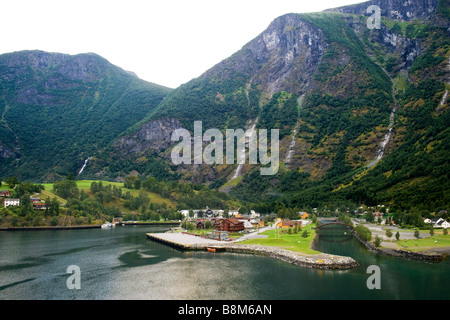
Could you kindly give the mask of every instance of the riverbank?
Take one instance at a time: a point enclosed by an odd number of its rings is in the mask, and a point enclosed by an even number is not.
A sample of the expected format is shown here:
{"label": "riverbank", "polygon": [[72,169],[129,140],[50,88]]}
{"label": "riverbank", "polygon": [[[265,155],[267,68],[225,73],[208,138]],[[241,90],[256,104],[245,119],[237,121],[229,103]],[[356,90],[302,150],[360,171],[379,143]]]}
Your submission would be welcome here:
{"label": "riverbank", "polygon": [[[23,226],[19,227],[7,226],[0,226],[0,231],[26,231],[49,230],[67,230],[82,229],[86,229],[101,228],[101,224],[94,224],[92,225],[79,225],[71,226],[63,225],[49,226],[51,225],[43,226]],[[167,222],[120,222],[115,225],[120,226],[144,226],[142,225],[157,226],[159,225],[164,226],[175,226],[181,224],[178,222]]]}
{"label": "riverbank", "polygon": [[39,226],[19,227],[0,227],[0,231],[30,231],[49,230],[71,230],[88,229],[101,228],[101,225],[82,225],[80,226]]}
{"label": "riverbank", "polygon": [[402,249],[383,247],[377,247],[370,241],[366,241],[360,238],[356,232],[352,230],[352,234],[371,252],[377,254],[391,256],[400,257],[417,260],[428,261],[432,262],[445,260],[447,255],[450,251],[450,247],[436,248],[438,250],[434,250],[433,247],[423,251],[414,251],[406,249]]}
{"label": "riverbank", "polygon": [[245,244],[233,242],[227,242],[214,240],[183,233],[146,233],[148,239],[162,243],[179,249],[186,250],[238,253],[260,255],[273,258],[299,266],[304,267],[323,269],[335,269],[342,270],[354,268],[360,265],[352,258],[322,253],[314,254],[308,254],[287,250],[279,247]]}

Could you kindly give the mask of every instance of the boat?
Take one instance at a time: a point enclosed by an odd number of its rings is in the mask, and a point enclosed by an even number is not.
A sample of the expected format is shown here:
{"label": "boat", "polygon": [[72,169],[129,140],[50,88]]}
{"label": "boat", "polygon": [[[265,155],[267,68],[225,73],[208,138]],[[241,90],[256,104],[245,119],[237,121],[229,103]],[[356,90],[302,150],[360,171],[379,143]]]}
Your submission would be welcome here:
{"label": "boat", "polygon": [[103,229],[108,229],[112,228],[113,225],[109,222],[107,222],[101,225],[102,230]]}

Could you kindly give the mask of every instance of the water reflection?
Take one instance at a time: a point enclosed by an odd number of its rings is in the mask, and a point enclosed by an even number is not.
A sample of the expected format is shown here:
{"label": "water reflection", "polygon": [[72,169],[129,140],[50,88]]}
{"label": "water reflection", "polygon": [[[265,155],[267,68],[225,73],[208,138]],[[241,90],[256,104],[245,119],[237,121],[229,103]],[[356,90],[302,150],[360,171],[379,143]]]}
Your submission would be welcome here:
{"label": "water reflection", "polygon": [[[360,267],[344,271],[303,268],[273,259],[259,256],[228,253],[184,252],[147,239],[145,233],[166,231],[165,227],[117,227],[113,230],[92,230],[12,233],[0,231],[0,299],[179,299],[274,300],[341,299],[449,299],[448,280],[449,263],[429,264],[372,254],[349,234],[345,234],[346,230],[321,230],[316,246],[318,250],[344,256],[350,256],[360,263]],[[368,290],[366,284],[368,276],[366,272],[368,265],[380,265],[382,290]],[[78,265],[81,270],[81,290],[68,290],[66,284],[67,277],[66,270],[69,265]]]}

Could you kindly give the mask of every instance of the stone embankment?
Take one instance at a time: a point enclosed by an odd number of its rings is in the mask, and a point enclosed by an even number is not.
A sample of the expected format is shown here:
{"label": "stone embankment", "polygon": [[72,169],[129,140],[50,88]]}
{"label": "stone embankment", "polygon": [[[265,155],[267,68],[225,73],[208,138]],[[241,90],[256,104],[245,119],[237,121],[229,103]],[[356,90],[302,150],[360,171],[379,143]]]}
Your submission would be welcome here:
{"label": "stone embankment", "polygon": [[162,234],[147,234],[147,238],[178,248],[185,250],[208,250],[218,252],[223,252],[249,254],[253,254],[260,255],[276,259],[293,264],[298,266],[305,267],[323,269],[339,269],[341,270],[354,268],[360,265],[355,260],[349,257],[339,256],[327,254],[304,254],[295,252],[277,247],[262,246],[256,245],[245,245],[237,243],[230,243],[197,237],[185,234],[176,234],[164,233]]}
{"label": "stone embankment", "polygon": [[360,265],[353,259],[349,257],[339,256],[327,254],[303,254],[284,249],[277,247],[262,246],[254,245],[230,244],[219,248],[224,248],[226,252],[262,255],[293,264],[298,266],[321,269],[352,269]]}
{"label": "stone embankment", "polygon": [[377,254],[381,254],[391,256],[402,257],[410,259],[426,261],[431,261],[429,262],[445,260],[445,256],[442,254],[434,252],[425,252],[427,251],[419,252],[413,252],[413,251],[397,249],[381,248],[376,247],[372,242],[361,239],[356,232],[352,231],[354,235],[369,251]]}

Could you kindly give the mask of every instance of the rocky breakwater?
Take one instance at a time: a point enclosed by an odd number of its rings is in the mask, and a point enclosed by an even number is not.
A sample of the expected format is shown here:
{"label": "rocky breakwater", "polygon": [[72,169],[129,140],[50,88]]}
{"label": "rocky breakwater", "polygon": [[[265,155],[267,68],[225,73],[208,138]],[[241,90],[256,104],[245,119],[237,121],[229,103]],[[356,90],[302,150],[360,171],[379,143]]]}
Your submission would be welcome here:
{"label": "rocky breakwater", "polygon": [[[217,250],[233,253],[256,254],[276,259],[299,266],[304,267],[322,269],[336,269],[341,270],[354,268],[360,266],[353,258],[349,257],[326,254],[304,254],[295,252],[277,247],[262,246],[256,245],[230,244],[225,244],[223,245],[218,245],[208,246],[208,248],[219,249]],[[191,249],[205,249],[204,245],[192,246]]]}

